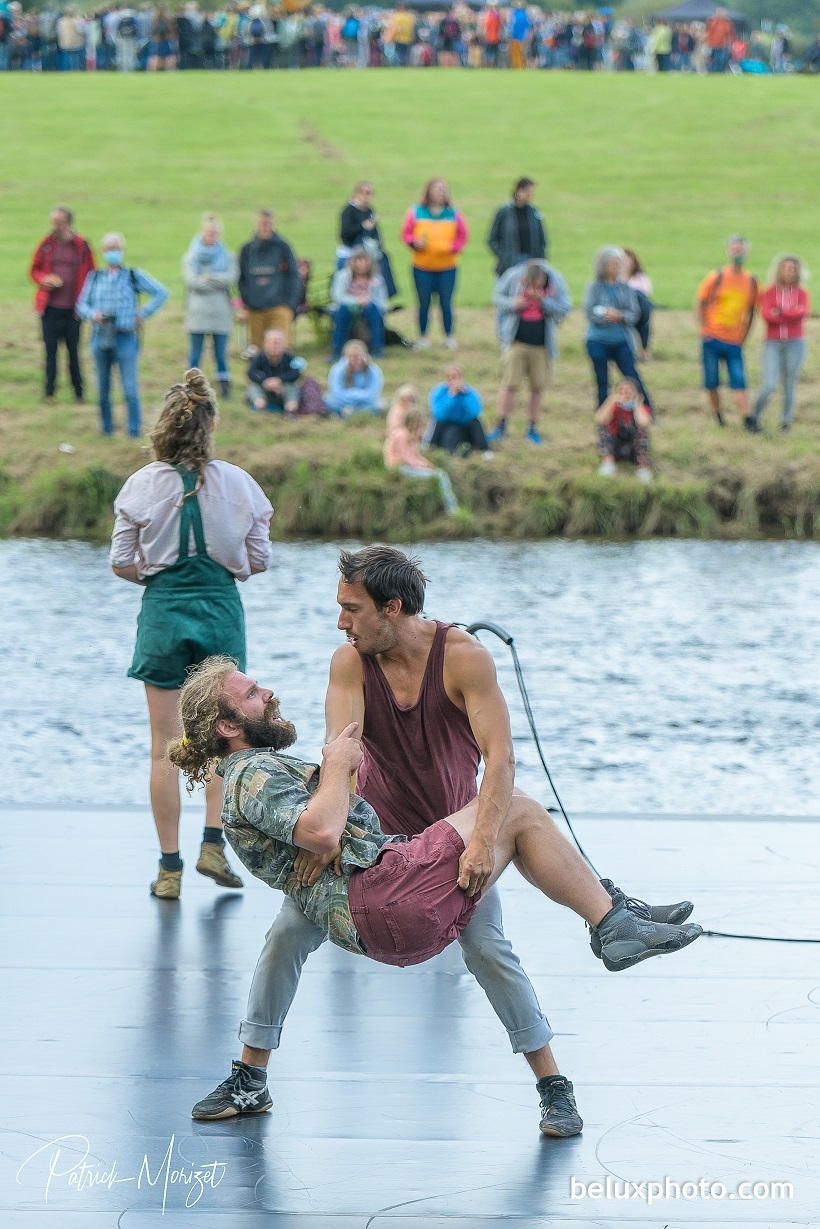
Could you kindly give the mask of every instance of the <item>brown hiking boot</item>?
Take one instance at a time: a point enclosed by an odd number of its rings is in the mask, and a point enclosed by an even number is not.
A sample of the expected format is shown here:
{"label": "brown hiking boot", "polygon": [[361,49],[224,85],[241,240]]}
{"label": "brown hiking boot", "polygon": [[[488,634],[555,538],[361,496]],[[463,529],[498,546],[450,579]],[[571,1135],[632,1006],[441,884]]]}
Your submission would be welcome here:
{"label": "brown hiking boot", "polygon": [[159,899],[176,899],[180,898],[182,870],[172,871],[163,868],[160,862],[158,878],[150,884],[150,893]]}
{"label": "brown hiking boot", "polygon": [[244,886],[241,878],[234,873],[225,856],[223,843],[217,844],[203,841],[196,869],[199,873],[214,880],[219,886],[236,889],[240,889]]}

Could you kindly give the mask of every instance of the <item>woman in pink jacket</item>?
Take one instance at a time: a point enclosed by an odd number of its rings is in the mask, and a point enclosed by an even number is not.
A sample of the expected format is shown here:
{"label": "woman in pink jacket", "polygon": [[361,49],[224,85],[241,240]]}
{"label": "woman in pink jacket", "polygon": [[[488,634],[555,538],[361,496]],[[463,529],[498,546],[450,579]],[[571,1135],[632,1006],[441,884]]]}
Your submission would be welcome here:
{"label": "woman in pink jacket", "polygon": [[752,414],[746,420],[746,428],[755,433],[761,432],[760,419],[768,401],[782,379],[784,392],[781,431],[786,432],[790,429],[793,417],[796,384],[805,355],[805,342],[803,334],[803,322],[810,312],[810,299],[801,283],[806,277],[805,271],[798,257],[786,254],[775,261],[773,283],[764,291],[760,303],[761,314],[767,328],[762,357],[763,384],[757,396]]}

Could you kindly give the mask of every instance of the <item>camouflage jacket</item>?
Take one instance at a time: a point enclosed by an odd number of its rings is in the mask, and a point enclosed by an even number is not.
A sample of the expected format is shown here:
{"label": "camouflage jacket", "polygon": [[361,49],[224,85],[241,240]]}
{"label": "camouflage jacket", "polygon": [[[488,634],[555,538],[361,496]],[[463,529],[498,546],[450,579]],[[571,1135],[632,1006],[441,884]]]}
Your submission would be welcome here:
{"label": "camouflage jacket", "polygon": [[348,881],[351,873],[374,865],[386,843],[408,840],[403,836],[386,836],[381,832],[377,815],[365,800],[351,793],[347,823],[340,839],[342,875],[337,876],[331,863],[311,888],[303,887],[293,871],[298,849],[291,841],[294,827],[320,783],[318,766],[266,749],[251,749],[235,752],[220,762],[217,771],[224,781],[222,819],[226,839],[248,870],[260,880],[292,897],[304,914],[338,946],[362,955],[366,952],[351,917],[348,904]]}

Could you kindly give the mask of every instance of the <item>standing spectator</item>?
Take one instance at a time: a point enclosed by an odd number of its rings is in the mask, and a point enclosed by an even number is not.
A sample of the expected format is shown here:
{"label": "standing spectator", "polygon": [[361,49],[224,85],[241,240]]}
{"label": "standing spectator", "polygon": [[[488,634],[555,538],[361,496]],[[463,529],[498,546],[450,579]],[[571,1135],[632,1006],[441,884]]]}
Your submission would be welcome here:
{"label": "standing spectator", "polygon": [[279,329],[270,329],[265,332],[262,350],[252,358],[248,371],[249,388],[248,399],[252,409],[296,415],[299,407],[299,383],[305,364],[303,359],[297,359],[287,350],[285,334]]}
{"label": "standing spectator", "polygon": [[497,68],[499,67],[499,50],[502,37],[503,21],[500,9],[495,4],[491,4],[483,10],[480,19],[480,28],[484,51],[484,61],[487,66]]}
{"label": "standing spectator", "polygon": [[493,219],[487,242],[496,259],[495,274],[500,276],[513,266],[531,259],[545,260],[547,253],[547,236],[541,213],[532,204],[535,182],[527,177],[521,177],[514,186],[512,199],[498,209]]}
{"label": "standing spectator", "polygon": [[587,71],[593,71],[598,61],[599,55],[599,36],[594,23],[589,15],[586,15],[581,31],[581,40],[579,50],[579,69]]}
{"label": "standing spectator", "polygon": [[526,49],[532,30],[532,24],[524,4],[519,0],[515,0],[509,20],[508,39],[508,48],[509,68],[514,69],[526,69],[527,55]]}
{"label": "standing spectator", "polygon": [[339,416],[346,417],[358,412],[381,413],[383,406],[381,395],[383,384],[383,375],[381,369],[371,361],[367,348],[360,340],[350,340],[344,346],[342,358],[331,367],[328,376],[328,394],[326,401],[328,408]]}
{"label": "standing spectator", "polygon": [[696,47],[695,38],[688,27],[678,24],[675,28],[672,37],[671,51],[673,68],[678,71],[687,73],[693,71],[693,57]]}
{"label": "standing spectator", "polygon": [[138,30],[136,13],[131,7],[125,7],[120,10],[114,33],[115,44],[117,51],[117,66],[119,71],[128,72],[134,71],[136,67]]}
{"label": "standing spectator", "polygon": [[480,419],[483,409],[480,393],[465,382],[461,369],[455,365],[446,369],[444,382],[434,386],[429,395],[429,405],[433,423],[433,429],[429,437],[429,443],[448,452],[466,456],[473,450],[480,452],[486,460],[493,457]]}
{"label": "standing spectator", "polygon": [[[158,878],[150,885],[153,896],[175,900],[180,894],[183,865],[179,852],[179,774],[166,760],[167,743],[181,734],[178,710],[179,693],[188,669],[213,653],[228,653],[243,667],[246,652],[244,612],[235,582],[266,570],[273,560],[268,530],[273,508],[256,482],[239,467],[211,458],[217,416],[215,396],[200,370],[192,369],[170,390],[150,439],[156,459],[129,477],[116,499],[110,562],[115,575],[144,587],[133,661],[128,674],[145,685],[151,732],[150,797],[161,853]],[[242,880],[233,872],[225,856],[221,820],[222,785],[217,774],[205,789],[206,821],[196,870],[223,887],[242,888]]]}
{"label": "standing spectator", "polygon": [[671,66],[672,48],[672,29],[663,19],[657,19],[653,27],[647,45],[650,53],[654,56],[656,71],[660,73],[668,72]]}
{"label": "standing spectator", "polygon": [[67,352],[71,382],[77,402],[83,402],[83,380],[79,356],[81,325],[76,310],[77,301],[86,278],[94,269],[94,256],[87,241],[73,231],[73,213],[68,207],[60,206],[51,212],[52,230],[36,248],[29,275],[38,288],[35,297],[35,308],[40,316],[45,353],[45,403],[54,403],[59,342],[63,340]]}
{"label": "standing spectator", "polygon": [[468,230],[463,216],[452,207],[448,185],[444,180],[436,178],[429,181],[424,190],[421,202],[406,213],[401,239],[413,251],[413,274],[419,305],[418,311],[419,337],[416,346],[420,349],[428,349],[427,331],[431,301],[434,295],[438,297],[445,337],[444,344],[447,349],[456,349],[457,343],[453,335],[452,300],[456,283],[458,257],[468,241]]}
{"label": "standing spectator", "polygon": [[192,240],[182,263],[183,278],[186,289],[186,312],[184,326],[189,335],[189,368],[199,367],[206,337],[211,336],[221,394],[226,400],[230,395],[230,377],[228,359],[228,342],[233,323],[233,313],[230,290],[237,278],[237,264],[233,255],[221,242],[222,226],[215,214],[205,214],[199,235]]}
{"label": "standing spectator", "polygon": [[458,63],[457,50],[461,37],[461,26],[455,8],[446,13],[439,24],[439,66],[455,67]]}
{"label": "standing spectator", "polygon": [[78,71],[84,67],[84,58],[85,36],[84,26],[73,8],[67,8],[58,20],[56,25],[60,67],[61,71]]}
{"label": "standing spectator", "polygon": [[624,259],[622,269],[622,278],[635,293],[640,311],[635,328],[641,343],[643,361],[647,360],[649,356],[651,337],[651,320],[654,307],[651,296],[653,292],[651,281],[645,272],[637,254],[632,249],[624,248]]}
{"label": "standing spectator", "polygon": [[39,13],[39,27],[41,42],[41,61],[43,71],[56,71],[59,66],[59,52],[57,32],[58,12],[51,4],[47,3]]}
{"label": "standing spectator", "polygon": [[771,283],[763,293],[760,302],[761,314],[767,328],[763,349],[762,371],[763,383],[755,401],[753,414],[746,421],[747,429],[756,432],[761,430],[760,421],[765,407],[781,381],[783,385],[783,399],[781,431],[786,433],[792,426],[797,379],[805,357],[803,322],[809,315],[811,310],[809,296],[801,284],[806,275],[799,257],[786,255],[777,258]]}
{"label": "standing spectator", "polygon": [[354,248],[363,247],[377,262],[387,290],[388,298],[392,298],[397,292],[388,255],[384,250],[378,224],[378,216],[373,207],[374,186],[370,181],[360,181],[340,216],[340,246],[336,249],[337,269],[342,268]]}
{"label": "standing spectator", "polygon": [[498,309],[498,332],[503,354],[503,370],[499,401],[499,418],[495,428],[487,438],[491,442],[501,439],[506,433],[507,420],[514,407],[517,390],[525,378],[530,390],[528,440],[537,446],[543,442],[538,430],[538,422],[545,388],[549,378],[550,363],[556,358],[555,325],[569,313],[571,301],[565,280],[559,272],[543,261],[531,261],[524,266],[515,266],[502,275],[495,287],[493,301]]}
{"label": "standing spectator", "polygon": [[598,473],[604,477],[615,476],[618,461],[626,461],[638,467],[636,475],[639,481],[646,482],[652,480],[649,459],[649,427],[651,420],[651,409],[643,403],[638,386],[631,379],[624,379],[619,385],[615,393],[604,402],[595,413],[595,421],[598,426],[598,452],[602,459]]}
{"label": "standing spectator", "polygon": [[176,59],[174,39],[175,26],[164,8],[159,7],[153,15],[150,31],[149,58],[147,64],[148,71],[157,71],[161,69],[172,72],[176,67]]}
{"label": "standing spectator", "polygon": [[726,8],[718,7],[712,16],[707,20],[704,39],[705,45],[709,52],[709,71],[713,73],[725,73],[729,63],[731,48],[732,44],[736,37],[735,26],[729,18]]}
{"label": "standing spectator", "polygon": [[449,476],[446,472],[433,466],[419,451],[424,429],[424,416],[418,408],[411,407],[405,411],[403,422],[387,431],[383,451],[385,468],[398,470],[406,478],[436,481],[439,488],[447,514],[454,515],[459,509]]}
{"label": "standing spectator", "polygon": [[[743,268],[749,248],[744,238],[736,235],[729,239],[727,249],[730,263],[707,275],[698,289],[697,318],[701,330],[704,384],[717,425],[724,426],[719,393],[719,368],[721,361],[725,363],[729,382],[737,408],[744,420],[749,419],[749,409],[742,348],[752,324],[759,293],[757,280]],[[754,431],[753,424],[747,428]]]}
{"label": "standing spectator", "polygon": [[343,345],[358,322],[364,322],[369,335],[368,344],[371,352],[376,358],[383,352],[385,335],[384,316],[388,306],[387,292],[382,278],[372,257],[362,248],[354,248],[345,266],[334,275],[331,286],[331,309],[333,316],[332,352],[334,360],[340,358]]}
{"label": "standing spectator", "polygon": [[[111,374],[115,364],[118,368],[128,411],[127,430],[131,438],[138,438],[141,430],[141,413],[138,382],[139,331],[143,323],[165,303],[170,294],[165,287],[142,270],[123,266],[126,241],[120,233],[111,232],[102,239],[101,250],[106,268],[88,273],[77,303],[77,312],[83,318],[94,322],[91,346],[96,365],[102,434],[113,435],[114,429],[111,406]],[[139,304],[140,293],[152,296],[142,309]]]}
{"label": "standing spectator", "polygon": [[392,15],[386,38],[394,47],[398,66],[405,67],[409,64],[410,52],[415,40],[415,19],[405,3],[399,3]]}
{"label": "standing spectator", "polygon": [[240,250],[238,287],[243,306],[239,313],[239,318],[247,321],[251,344],[261,348],[264,332],[271,327],[281,329],[290,345],[292,322],[299,303],[301,287],[296,261],[291,247],[275,230],[275,216],[269,209],[258,212],[255,236]]}
{"label": "standing spectator", "polygon": [[608,396],[608,370],[610,362],[614,362],[623,375],[634,380],[648,406],[652,407],[649,395],[637,372],[634,357],[634,329],[641,313],[635,293],[621,277],[624,255],[620,248],[606,247],[597,252],[594,268],[594,279],[587,288],[584,304],[584,310],[588,323],[586,342],[587,352],[592,364],[597,384],[597,406],[602,405]]}

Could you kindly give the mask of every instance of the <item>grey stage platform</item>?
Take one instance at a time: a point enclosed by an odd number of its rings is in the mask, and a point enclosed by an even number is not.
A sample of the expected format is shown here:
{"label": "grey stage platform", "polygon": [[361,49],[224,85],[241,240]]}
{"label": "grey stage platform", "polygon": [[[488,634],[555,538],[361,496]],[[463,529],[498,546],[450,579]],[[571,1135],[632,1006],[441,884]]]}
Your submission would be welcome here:
{"label": "grey stage platform", "polygon": [[[183,851],[189,864],[180,905],[156,903],[146,891],[154,866],[150,818],[143,812],[14,810],[3,809],[3,890],[0,1224],[6,1229],[367,1229],[515,1226],[765,1226],[820,1224],[820,952],[817,947],[702,939],[690,949],[617,975],[607,974],[589,951],[582,926],[508,871],[503,884],[507,928],[556,1031],[555,1049],[563,1070],[574,1079],[586,1130],[578,1140],[548,1141],[539,1136],[534,1086],[455,949],[417,970],[390,970],[325,947],[311,958],[271,1074],[274,1110],[262,1118],[224,1124],[192,1124],[189,1107],[227,1074],[250,974],[278,896],[254,881],[242,895],[221,892],[193,872],[199,822],[187,816]],[[680,817],[581,820],[582,837],[601,870],[638,895],[665,902],[691,893],[699,921],[714,928],[819,936],[820,822]],[[571,1200],[570,1181],[603,1181],[607,1176],[634,1181],[717,1182],[734,1193],[738,1183],[792,1182],[792,1200]],[[171,1172],[218,1163],[219,1183],[186,1208],[196,1189],[169,1183],[163,1216],[166,1157],[172,1142]]]}

